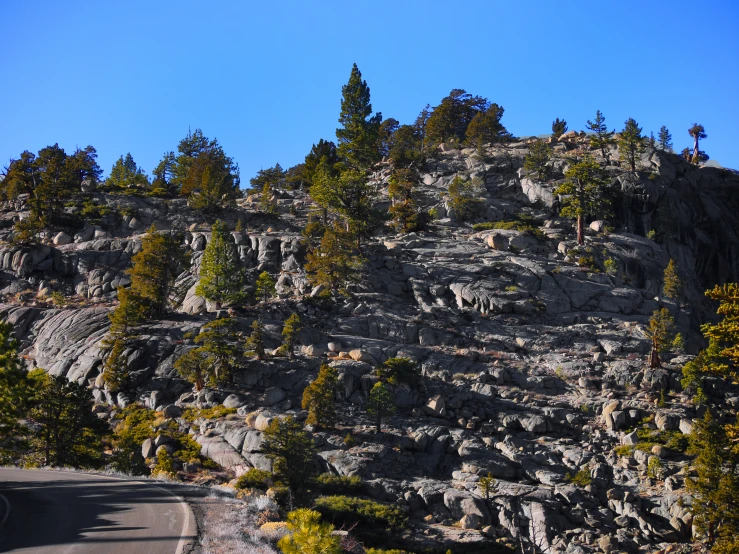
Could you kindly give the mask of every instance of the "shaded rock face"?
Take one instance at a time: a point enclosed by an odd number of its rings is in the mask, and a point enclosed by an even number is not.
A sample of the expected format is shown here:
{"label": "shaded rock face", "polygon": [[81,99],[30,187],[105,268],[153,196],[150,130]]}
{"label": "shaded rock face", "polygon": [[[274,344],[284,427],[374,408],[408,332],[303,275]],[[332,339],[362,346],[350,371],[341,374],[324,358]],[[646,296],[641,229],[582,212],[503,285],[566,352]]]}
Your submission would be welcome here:
{"label": "shaded rock face", "polygon": [[[302,191],[280,191],[277,217],[264,218],[247,198],[220,214],[232,228],[239,219],[245,231],[232,233],[251,293],[257,273],[267,270],[277,283],[277,297],[262,305],[232,310],[238,331],[247,335],[254,318],[263,320],[266,346],[271,350],[280,346],[283,321],[296,312],[303,322],[295,359],[242,360],[231,383],[197,392],[174,371],[175,360],[195,346],[192,338],[213,316],[214,306],[195,295],[201,258],[211,236],[207,220],[180,200],[139,199],[94,193],[97,200],[128,214],[103,225],[52,233],[38,247],[0,247],[0,315],[14,325],[26,364],[89,385],[101,412],[138,400],[178,424],[200,443],[201,453],[235,476],[252,467],[272,471],[273,462],[264,451],[264,430],[278,417],[305,421],[301,394],[323,363],[337,369],[339,430],[309,427],[318,449],[317,470],[365,479],[368,496],[408,507],[412,528],[406,548],[415,552],[441,545],[456,552],[484,552],[499,538],[530,551],[556,552],[631,551],[686,539],[691,526],[684,486],[686,459],[664,445],[619,456],[615,446],[637,446],[641,437],[633,428],[643,424],[656,433],[689,434],[699,415],[680,388],[679,369],[691,356],[665,355],[665,368],[646,369],[644,362],[651,345],[643,330],[655,308],[671,310],[693,353],[699,345],[698,325],[708,312],[702,292],[708,285],[737,278],[738,178],[729,171],[694,168],[671,156],[655,152],[641,161],[646,170],[634,178],[615,165],[606,167],[620,191],[613,220],[587,228],[585,246],[577,246],[572,222],[557,218],[558,198],[552,193],[568,164],[563,156],[583,138],[572,134],[555,145],[552,182],[540,183],[520,169],[528,148],[525,142],[490,149],[484,157],[446,147],[428,163],[419,185],[419,203],[439,216],[427,232],[373,237],[362,247],[367,263],[360,283],[351,285],[352,296],[324,302],[325,288],[310,286],[305,273],[305,249],[300,232],[311,203]],[[130,285],[126,272],[148,226],[176,234],[190,253],[192,264],[175,279],[168,317],[141,325],[125,353],[131,374],[131,390],[111,395],[100,374],[109,350],[104,342],[118,287]],[[476,231],[450,216],[444,194],[456,174],[483,183],[485,205],[479,223],[533,221],[531,229],[507,228]],[[407,357],[418,364],[418,378],[390,385],[398,413],[383,420],[380,434],[366,411],[369,392],[380,378],[374,368],[393,357]],[[682,306],[660,297],[664,269],[671,257],[677,261],[686,288]],[[183,410],[220,405],[235,413],[217,420],[184,421]],[[708,381],[705,393],[728,403],[738,403],[739,393]],[[651,456],[660,457],[665,482],[652,483],[645,472]],[[72,305],[57,309],[43,298],[55,290],[75,299]],[[373,177],[383,200],[390,169],[383,165]],[[146,458],[171,445],[153,439],[141,445]],[[656,241],[643,236],[655,229]],[[666,394],[666,406],[656,404]]]}

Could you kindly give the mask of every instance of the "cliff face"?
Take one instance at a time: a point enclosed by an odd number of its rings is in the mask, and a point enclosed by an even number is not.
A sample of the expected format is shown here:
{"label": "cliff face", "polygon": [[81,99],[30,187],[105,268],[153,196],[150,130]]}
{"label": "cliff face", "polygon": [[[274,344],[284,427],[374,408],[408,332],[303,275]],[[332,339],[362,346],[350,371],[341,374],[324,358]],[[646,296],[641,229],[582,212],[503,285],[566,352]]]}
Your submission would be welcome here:
{"label": "cliff face", "polygon": [[[271,467],[260,449],[261,433],[270,419],[288,413],[301,417],[300,396],[322,362],[339,369],[341,429],[314,433],[326,471],[364,477],[373,496],[408,506],[413,528],[403,539],[414,548],[444,545],[458,552],[482,552],[495,539],[522,542],[548,552],[632,550],[665,542],[688,541],[692,527],[684,485],[687,457],[673,446],[612,450],[641,440],[633,430],[639,423],[653,429],[658,442],[689,432],[697,413],[679,387],[680,367],[687,358],[669,354],[664,369],[648,370],[644,361],[650,347],[643,330],[653,310],[665,305],[676,317],[692,351],[701,346],[698,325],[712,310],[702,294],[710,285],[739,279],[739,177],[728,170],[691,167],[676,156],[657,152],[642,160],[643,171],[635,178],[614,164],[606,167],[620,191],[607,234],[601,221],[593,224],[584,247],[577,247],[572,222],[557,218],[553,190],[567,163],[564,156],[584,138],[571,135],[555,146],[554,180],[543,183],[530,178],[521,169],[528,145],[521,143],[489,150],[483,159],[471,151],[443,150],[428,165],[419,188],[420,203],[438,213],[428,232],[405,235],[378,235],[367,245],[365,277],[350,297],[336,304],[311,298],[304,270],[305,251],[300,234],[310,203],[302,191],[279,192],[277,216],[263,216],[248,199],[218,216],[232,227],[240,219],[246,232],[234,234],[241,260],[252,280],[265,269],[276,278],[279,298],[236,314],[242,332],[257,315],[265,321],[268,346],[277,347],[283,320],[292,312],[300,313],[302,355],[293,363],[277,356],[265,362],[247,361],[237,376],[237,387],[195,393],[173,371],[173,362],[193,345],[189,337],[214,316],[206,302],[194,295],[199,261],[209,237],[209,221],[181,200],[148,199],[93,193],[89,199],[109,209],[98,225],[47,233],[46,244],[32,247],[0,246],[0,313],[15,325],[28,364],[90,385],[97,401],[115,407],[138,399],[152,408],[223,403],[250,417],[188,424],[207,455],[236,474],[249,467]],[[107,352],[102,343],[117,288],[129,284],[125,272],[147,226],[176,231],[192,253],[192,268],[178,277],[172,299],[177,310],[163,320],[144,325],[128,355],[136,389],[113,397],[98,376]],[[410,357],[421,365],[424,379],[415,386],[399,385],[393,390],[399,410],[383,435],[375,435],[364,408],[376,364],[395,356]],[[510,221],[523,213],[539,221],[539,234],[500,229],[476,232],[458,221],[443,196],[455,175],[479,180],[485,188],[485,221]],[[685,288],[684,306],[660,299],[663,272],[670,258],[676,259]],[[489,472],[498,482],[488,503],[477,482]],[[68,306],[56,309],[44,299],[56,290],[70,298]],[[739,402],[739,390],[708,390],[729,404]],[[383,197],[389,168],[378,170],[375,181]],[[6,222],[24,214],[21,203],[1,215]],[[577,487],[566,475],[587,474],[591,484]],[[660,476],[646,471],[653,457],[660,461]],[[349,431],[359,442],[349,449],[341,440]],[[668,402],[661,408],[655,402],[664,390]]]}

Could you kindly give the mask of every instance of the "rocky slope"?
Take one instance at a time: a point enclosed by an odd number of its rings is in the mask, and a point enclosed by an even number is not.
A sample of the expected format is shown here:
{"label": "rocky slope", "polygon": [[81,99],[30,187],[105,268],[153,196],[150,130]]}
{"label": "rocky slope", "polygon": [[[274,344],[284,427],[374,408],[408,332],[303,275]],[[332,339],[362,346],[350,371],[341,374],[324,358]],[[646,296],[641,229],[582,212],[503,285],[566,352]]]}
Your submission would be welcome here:
{"label": "rocky slope", "polygon": [[[593,221],[584,247],[577,248],[572,222],[556,218],[555,180],[544,183],[529,178],[522,169],[526,142],[490,149],[483,159],[471,151],[441,148],[422,176],[421,203],[438,214],[427,232],[407,235],[377,235],[364,250],[368,261],[363,281],[339,304],[313,297],[303,269],[305,251],[300,234],[310,203],[302,191],[280,191],[277,216],[262,215],[248,198],[218,216],[233,226],[240,219],[246,232],[234,233],[242,263],[252,277],[265,269],[277,278],[279,298],[236,315],[243,332],[258,314],[266,323],[268,346],[277,347],[283,320],[295,310],[302,317],[301,354],[295,363],[282,358],[246,363],[233,390],[207,390],[197,395],[173,371],[173,362],[192,345],[191,337],[214,316],[209,305],[194,294],[199,260],[209,237],[209,221],[184,201],[88,193],[88,200],[106,209],[98,224],[73,231],[49,230],[45,245],[33,247],[0,246],[0,314],[14,324],[28,365],[89,384],[100,405],[121,406],[137,400],[177,418],[181,407],[222,404],[239,412],[221,420],[184,422],[208,456],[237,475],[250,467],[269,469],[271,463],[260,450],[261,432],[272,418],[287,414],[304,417],[299,405],[302,392],[324,362],[339,369],[341,423],[335,432],[314,432],[326,472],[364,477],[371,496],[408,506],[413,524],[403,538],[409,548],[454,548],[454,552],[484,552],[500,541],[529,551],[568,552],[654,550],[690,540],[692,520],[684,484],[688,459],[676,445],[699,415],[680,388],[680,370],[688,356],[667,356],[663,369],[649,370],[644,364],[650,345],[642,331],[654,309],[665,305],[677,319],[690,353],[702,346],[698,326],[712,311],[701,293],[712,284],[739,280],[739,176],[728,170],[692,167],[673,155],[652,151],[636,178],[614,164],[606,168],[621,190],[612,222]],[[125,272],[146,228],[151,225],[178,231],[192,252],[192,268],[177,279],[173,300],[179,309],[166,319],[143,326],[136,347],[128,352],[137,390],[112,397],[99,376],[107,351],[102,343],[117,288],[129,282]],[[410,357],[421,365],[424,379],[416,386],[395,387],[398,410],[385,432],[377,436],[363,409],[377,364],[393,356]],[[484,221],[507,221],[524,214],[539,221],[539,233],[504,230],[475,231],[457,220],[443,198],[448,184],[456,175],[480,180],[486,191]],[[685,287],[683,306],[660,298],[663,272],[670,258],[676,259]],[[566,153],[586,139],[570,132],[555,145],[554,176],[562,178]],[[646,441],[634,431],[638,423],[654,429],[657,444],[640,449],[617,447]],[[5,209],[0,239],[8,235],[7,225],[25,213],[21,202]],[[488,502],[478,483],[489,472],[498,482]],[[708,390],[736,408],[739,390]],[[46,300],[54,290],[68,296],[68,306],[55,308]],[[388,168],[374,175],[384,199]],[[358,442],[350,448],[342,440],[349,431]],[[571,475],[588,476],[577,485]],[[577,260],[592,257],[583,268]]]}

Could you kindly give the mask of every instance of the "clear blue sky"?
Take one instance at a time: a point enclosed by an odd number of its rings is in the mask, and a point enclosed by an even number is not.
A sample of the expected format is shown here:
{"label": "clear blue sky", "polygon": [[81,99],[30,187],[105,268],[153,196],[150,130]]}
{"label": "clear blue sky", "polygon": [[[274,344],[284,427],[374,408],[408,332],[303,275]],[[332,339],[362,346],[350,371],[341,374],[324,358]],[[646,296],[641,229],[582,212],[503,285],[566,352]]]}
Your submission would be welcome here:
{"label": "clear blue sky", "polygon": [[609,126],[620,130],[628,117],[634,117],[647,134],[665,124],[671,131],[678,151],[691,143],[686,129],[694,122],[703,123],[709,136],[702,149],[726,167],[739,168],[739,3],[735,0],[563,1],[355,1],[114,1],[0,0],[3,34],[0,49],[0,163],[26,149],[34,151],[56,142],[69,151],[92,143],[107,174],[116,158],[127,152],[149,173],[165,151],[173,150],[191,126],[218,140],[240,166],[243,187],[259,168],[300,163],[318,138],[334,139],[342,88],[355,61],[370,86],[374,110],[408,124],[428,102],[434,106],[455,87],[486,97],[505,107],[504,125],[518,136],[548,133],[554,117],[566,118],[570,128],[579,130],[600,108]]}

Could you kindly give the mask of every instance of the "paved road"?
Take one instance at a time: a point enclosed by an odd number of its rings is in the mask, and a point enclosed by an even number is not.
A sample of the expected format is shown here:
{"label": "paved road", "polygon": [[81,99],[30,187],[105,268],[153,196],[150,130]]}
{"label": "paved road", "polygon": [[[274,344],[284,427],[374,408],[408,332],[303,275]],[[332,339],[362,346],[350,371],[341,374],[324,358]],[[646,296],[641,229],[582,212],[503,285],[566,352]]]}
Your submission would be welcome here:
{"label": "paved road", "polygon": [[[5,498],[10,507],[7,519],[0,529],[0,552],[10,552],[44,554],[181,554],[195,537],[195,525],[189,507],[171,492],[152,483],[119,479],[98,475],[48,471],[38,471],[0,468],[0,495]],[[0,525],[4,520],[5,502],[0,497]]]}

